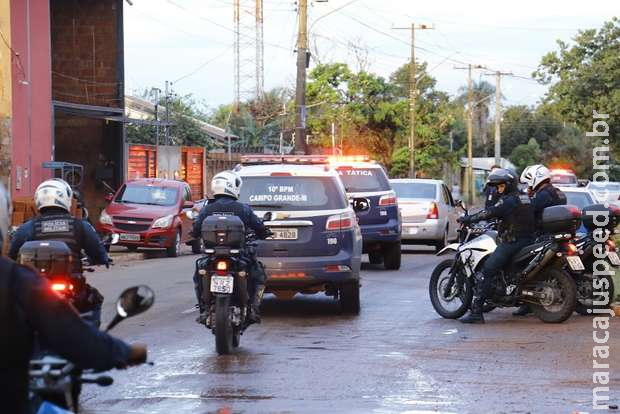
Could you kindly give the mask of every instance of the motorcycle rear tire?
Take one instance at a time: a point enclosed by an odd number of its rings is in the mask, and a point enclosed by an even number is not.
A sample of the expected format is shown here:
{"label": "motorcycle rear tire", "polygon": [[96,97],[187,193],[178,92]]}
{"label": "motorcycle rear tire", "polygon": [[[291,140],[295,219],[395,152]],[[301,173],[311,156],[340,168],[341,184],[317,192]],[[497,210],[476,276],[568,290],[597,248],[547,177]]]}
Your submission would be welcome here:
{"label": "motorcycle rear tire", "polygon": [[588,310],[597,309],[603,309],[608,308],[611,303],[613,302],[615,294],[615,288],[613,278],[604,276],[601,276],[601,279],[605,278],[608,282],[609,288],[605,291],[608,292],[609,303],[606,305],[593,306],[589,306],[577,299],[576,307],[575,311],[579,314],[585,316],[592,315],[592,312],[588,312]]}
{"label": "motorcycle rear tire", "polygon": [[215,301],[216,301],[215,312],[215,327],[216,350],[219,355],[231,354],[233,346],[233,328],[231,323],[230,306],[230,296],[216,296]]}
{"label": "motorcycle rear tire", "polygon": [[546,323],[561,323],[565,321],[571,316],[575,309],[576,304],[577,292],[574,280],[567,272],[557,268],[549,268],[544,270],[538,280],[547,280],[552,279],[556,281],[564,296],[564,300],[560,309],[553,311],[548,310],[541,304],[531,304],[532,312],[542,321]]}

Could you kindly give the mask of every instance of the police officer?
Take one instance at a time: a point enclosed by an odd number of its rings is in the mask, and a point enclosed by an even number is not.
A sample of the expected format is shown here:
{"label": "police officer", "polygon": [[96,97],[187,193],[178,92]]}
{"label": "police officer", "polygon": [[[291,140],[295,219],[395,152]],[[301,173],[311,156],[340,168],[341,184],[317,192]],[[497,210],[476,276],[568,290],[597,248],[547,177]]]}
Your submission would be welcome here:
{"label": "police officer", "polygon": [[533,241],[534,213],[529,196],[519,194],[517,183],[517,177],[515,173],[506,169],[496,169],[489,175],[488,184],[496,187],[500,197],[499,201],[493,206],[470,216],[459,217],[460,222],[467,224],[474,222],[496,218],[501,219],[498,228],[498,245],[495,251],[488,257],[483,266],[481,272],[476,273],[477,284],[471,309],[469,314],[460,321],[464,323],[484,323],[483,306],[486,299],[492,295],[497,274],[509,261],[514,254]]}
{"label": "police officer", "polygon": [[70,213],[73,193],[69,184],[60,179],[49,179],[40,184],[36,190],[34,197],[36,207],[40,214],[20,227],[13,236],[9,250],[9,256],[16,261],[20,249],[25,242],[36,240],[57,240],[66,243],[74,255],[74,261],[73,275],[84,288],[82,297],[76,299],[74,304],[80,312],[92,312],[92,318],[98,327],[100,321],[101,305],[104,297],[94,288],[86,283],[82,275],[81,258],[81,251],[85,251],[91,263],[95,265],[109,265],[110,261],[104,247],[94,229],[87,221],[74,218]]}
{"label": "police officer", "polygon": [[[536,235],[542,234],[542,230],[541,225],[543,212],[545,208],[557,205],[567,205],[567,200],[566,195],[558,188],[551,184],[551,177],[549,169],[543,165],[533,165],[525,168],[522,173],[520,179],[521,182],[528,185],[528,193],[531,198],[531,202],[534,209],[536,230]],[[515,316],[524,316],[530,313],[530,307],[527,305],[523,305],[512,314]]]}
{"label": "police officer", "polygon": [[[485,195],[485,209],[494,206],[500,198],[500,194],[497,191],[495,186],[491,185],[487,182],[483,188],[483,192]],[[496,169],[501,168],[497,165],[493,165],[491,168],[490,173],[493,173]]]}
{"label": "police officer", "polygon": [[[47,280],[40,277],[29,268],[18,265],[4,257],[0,257],[0,339],[0,399],[3,412],[20,414],[29,412],[28,403],[28,379],[29,361],[32,355],[34,338],[45,343],[49,349],[85,369],[107,370],[141,363],[146,360],[146,346],[137,344],[131,346],[96,329],[82,320],[72,306],[53,292]],[[10,222],[11,205],[9,196],[4,186],[0,183],[0,245],[5,240]]]}
{"label": "police officer", "polygon": [[[214,199],[204,206],[193,225],[192,237],[201,237],[201,227],[205,218],[212,215],[234,215],[239,217],[243,222],[246,228],[252,229],[258,238],[263,239],[269,236],[271,232],[255,214],[249,206],[238,201],[242,182],[241,178],[235,173],[231,171],[224,171],[217,174],[211,182],[211,188]],[[250,288],[250,311],[248,315],[248,321],[256,323],[260,323],[259,309],[265,287],[265,273],[263,267],[254,257],[250,257],[251,261],[249,273],[252,281]],[[202,279],[196,271],[194,277],[195,290],[200,310],[200,315],[197,321],[202,324],[206,323],[207,313],[202,298]]]}

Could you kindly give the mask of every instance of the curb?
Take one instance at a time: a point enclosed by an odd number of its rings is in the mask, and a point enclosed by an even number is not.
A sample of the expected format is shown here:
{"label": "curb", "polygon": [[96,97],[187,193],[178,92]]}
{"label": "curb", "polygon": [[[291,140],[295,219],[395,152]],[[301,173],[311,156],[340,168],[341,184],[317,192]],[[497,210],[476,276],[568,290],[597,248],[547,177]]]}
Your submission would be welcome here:
{"label": "curb", "polygon": [[117,264],[125,263],[135,261],[144,260],[146,256],[144,253],[136,252],[131,253],[117,252],[110,252],[109,255],[113,260],[114,263]]}

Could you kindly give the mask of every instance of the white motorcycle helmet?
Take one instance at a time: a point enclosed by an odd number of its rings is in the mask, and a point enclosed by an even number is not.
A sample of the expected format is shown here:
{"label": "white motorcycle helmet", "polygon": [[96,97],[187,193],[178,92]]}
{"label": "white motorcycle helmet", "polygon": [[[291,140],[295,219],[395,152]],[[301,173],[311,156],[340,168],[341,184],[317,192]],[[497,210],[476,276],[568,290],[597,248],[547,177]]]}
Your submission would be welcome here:
{"label": "white motorcycle helmet", "polygon": [[56,178],[43,181],[36,189],[34,197],[36,207],[39,212],[44,208],[56,207],[61,208],[68,212],[71,211],[73,192],[69,184],[62,180],[57,178]]}
{"label": "white motorcycle helmet", "polygon": [[532,177],[531,173],[532,169],[535,166],[528,166],[524,168],[520,177],[520,183],[525,184],[529,187],[531,187]]}
{"label": "white motorcycle helmet", "polygon": [[240,195],[240,191],[242,183],[241,178],[235,173],[231,171],[224,171],[215,175],[211,183],[211,188],[213,196],[220,195],[224,195],[232,197],[238,199]]}
{"label": "white motorcycle helmet", "polygon": [[2,183],[0,183],[0,248],[2,247],[4,242],[7,238],[9,227],[11,223],[12,205],[11,201],[10,194]]}
{"label": "white motorcycle helmet", "polygon": [[531,177],[530,186],[532,189],[536,190],[536,188],[540,186],[543,182],[548,181],[552,178],[551,177],[549,169],[543,165],[535,165],[530,167],[530,171],[529,173]]}

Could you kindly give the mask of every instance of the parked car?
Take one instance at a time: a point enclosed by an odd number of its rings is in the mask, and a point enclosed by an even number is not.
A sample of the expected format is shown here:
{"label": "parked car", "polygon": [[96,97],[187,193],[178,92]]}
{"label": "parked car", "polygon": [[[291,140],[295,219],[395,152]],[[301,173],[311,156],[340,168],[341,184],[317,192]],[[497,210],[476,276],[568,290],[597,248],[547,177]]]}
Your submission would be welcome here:
{"label": "parked car", "polygon": [[562,169],[553,169],[550,171],[551,179],[551,183],[556,186],[573,187],[578,187],[578,180],[576,174],[572,170]]}
{"label": "parked car", "polygon": [[185,212],[193,208],[192,194],[189,185],[182,181],[152,178],[131,181],[123,185],[114,195],[110,194],[109,199],[110,203],[102,212],[96,228],[100,234],[119,233],[119,244],[133,251],[139,247],[158,248],[164,248],[169,257],[179,256],[182,243],[190,244],[194,253],[200,253],[202,249],[202,239],[192,239],[190,234],[193,221],[186,216]]}
{"label": "parked car", "polygon": [[[603,202],[612,202],[618,205],[620,198],[620,182],[613,182],[601,183],[597,185],[598,183],[593,182],[589,182],[586,188],[598,201]],[[607,194],[606,189],[608,192]]]}
{"label": "parked car", "polygon": [[[271,220],[265,223],[275,234],[270,240],[258,241],[257,256],[265,266],[267,274],[266,292],[274,292],[278,296],[291,296],[297,293],[311,294],[321,292],[339,298],[343,311],[356,314],[360,311],[359,288],[362,248],[362,235],[355,217],[355,213],[348,200],[337,172],[328,165],[322,158],[290,156],[245,156],[236,170],[243,180],[240,201],[249,204],[260,218],[267,212],[273,213]],[[319,165],[309,165],[314,159]]]}
{"label": "parked car", "polygon": [[363,238],[363,251],[368,254],[370,263],[375,264],[383,263],[385,268],[389,270],[399,270],[401,263],[401,221],[395,194],[391,187],[384,169],[378,163],[367,161],[359,161],[355,158],[349,162],[346,157],[340,157],[331,164],[336,168],[344,185],[347,194],[350,199],[361,198],[366,199],[370,209],[356,213],[357,215]]}
{"label": "parked car", "polygon": [[393,179],[389,182],[396,194],[402,218],[402,244],[427,244],[435,246],[437,251],[441,250],[448,242],[457,238],[458,225],[456,221],[460,214],[450,191],[443,181],[427,179]]}

